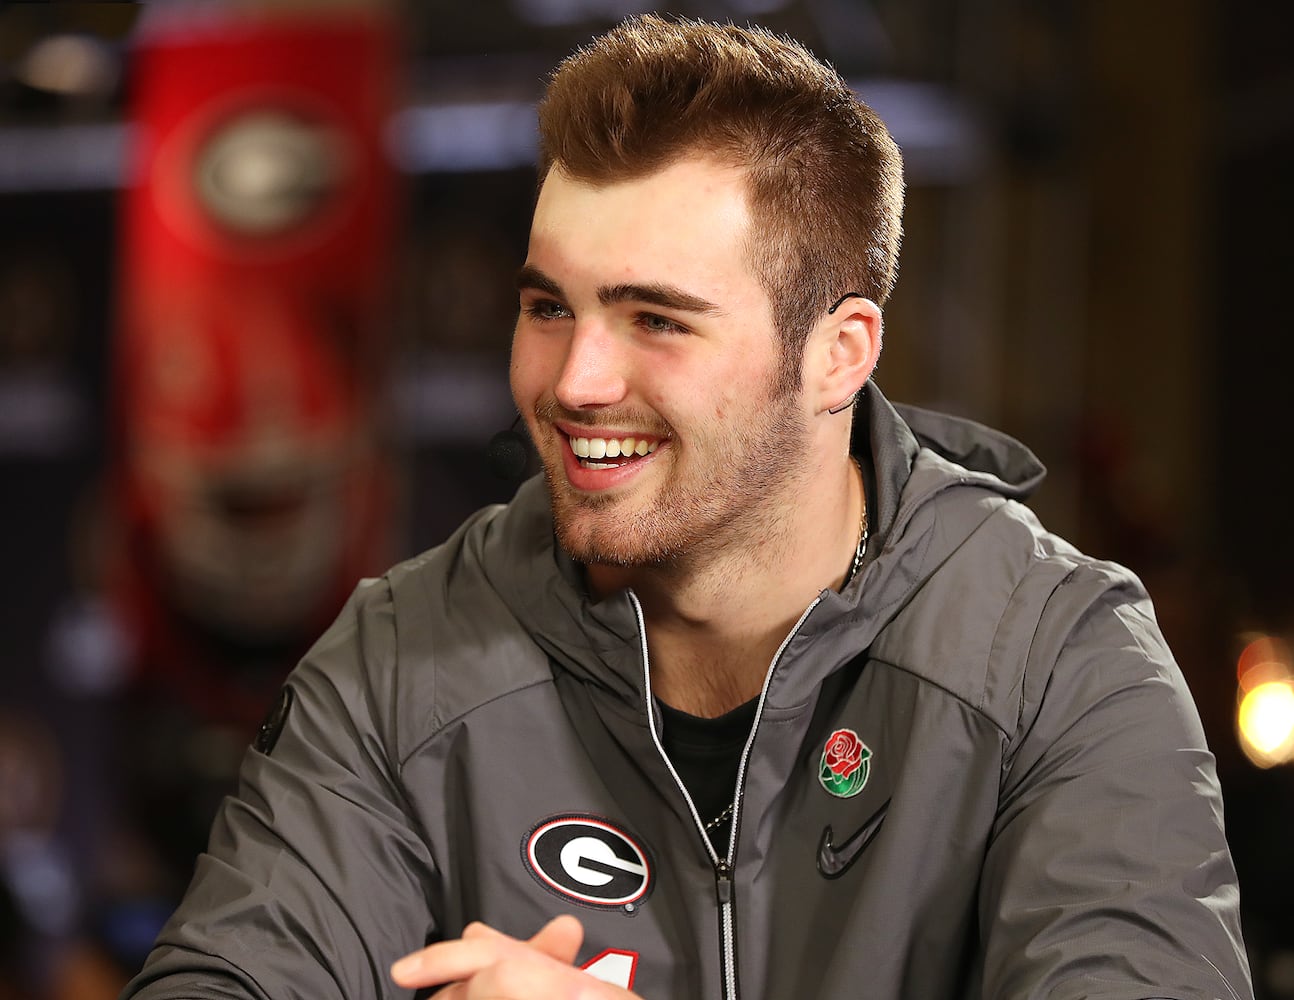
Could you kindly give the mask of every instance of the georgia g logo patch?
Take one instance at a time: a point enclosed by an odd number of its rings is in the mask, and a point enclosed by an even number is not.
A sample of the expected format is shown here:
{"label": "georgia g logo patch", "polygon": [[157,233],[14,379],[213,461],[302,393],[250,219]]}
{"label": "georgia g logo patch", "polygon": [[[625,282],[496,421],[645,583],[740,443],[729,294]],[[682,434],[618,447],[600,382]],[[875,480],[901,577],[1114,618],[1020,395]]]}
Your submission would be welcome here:
{"label": "georgia g logo patch", "polygon": [[640,840],[603,818],[585,814],[562,814],[544,819],[529,832],[522,842],[522,857],[528,872],[546,889],[566,899],[599,909],[620,909],[631,915],[646,899],[654,886],[654,863]]}

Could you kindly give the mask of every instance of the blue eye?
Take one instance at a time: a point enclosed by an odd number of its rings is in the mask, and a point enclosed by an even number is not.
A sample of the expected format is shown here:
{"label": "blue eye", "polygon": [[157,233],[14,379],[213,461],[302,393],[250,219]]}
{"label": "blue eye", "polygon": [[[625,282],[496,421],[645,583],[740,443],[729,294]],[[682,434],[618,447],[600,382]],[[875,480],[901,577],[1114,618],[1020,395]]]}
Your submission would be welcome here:
{"label": "blue eye", "polygon": [[689,332],[686,327],[666,317],[652,313],[640,313],[637,317],[637,321],[640,326],[649,332],[663,334],[679,334]]}

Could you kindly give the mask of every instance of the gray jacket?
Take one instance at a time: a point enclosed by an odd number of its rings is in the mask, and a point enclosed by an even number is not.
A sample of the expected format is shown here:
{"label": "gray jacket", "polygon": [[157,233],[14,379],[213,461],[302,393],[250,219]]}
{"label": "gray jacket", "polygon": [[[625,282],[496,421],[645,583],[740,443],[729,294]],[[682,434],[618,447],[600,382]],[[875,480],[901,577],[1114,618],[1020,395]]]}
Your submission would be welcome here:
{"label": "gray jacket", "polygon": [[771,663],[740,770],[729,854],[716,856],[660,745],[640,609],[631,591],[591,604],[576,569],[555,546],[543,483],[527,482],[510,505],[482,510],[445,544],[364,585],[288,680],[292,703],[273,748],[248,751],[238,795],[225,803],[185,899],[125,997],[348,1000],[409,995],[388,983],[389,962],[476,919],[523,937],[560,912],[576,912],[588,929],[580,962],[652,1000],[835,998],[1250,998],[1251,992],[1215,770],[1192,702],[1139,583],[1126,569],[1086,557],[1043,529],[1019,500],[1042,479],[1042,467],[1020,444],[977,425],[910,409],[900,415],[870,386],[859,416],[861,447],[871,440],[876,534],[866,563],[843,593],[821,593]]}

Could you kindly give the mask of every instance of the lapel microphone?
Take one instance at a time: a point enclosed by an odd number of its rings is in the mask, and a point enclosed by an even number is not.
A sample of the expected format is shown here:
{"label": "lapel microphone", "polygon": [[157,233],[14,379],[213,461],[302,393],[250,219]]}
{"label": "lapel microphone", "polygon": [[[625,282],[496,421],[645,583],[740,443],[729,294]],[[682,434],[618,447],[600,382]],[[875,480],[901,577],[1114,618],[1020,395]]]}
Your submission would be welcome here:
{"label": "lapel microphone", "polygon": [[519,412],[510,427],[493,435],[486,448],[486,462],[492,474],[499,479],[512,482],[520,482],[525,477],[529,459],[529,448],[527,438],[515,429],[522,419]]}

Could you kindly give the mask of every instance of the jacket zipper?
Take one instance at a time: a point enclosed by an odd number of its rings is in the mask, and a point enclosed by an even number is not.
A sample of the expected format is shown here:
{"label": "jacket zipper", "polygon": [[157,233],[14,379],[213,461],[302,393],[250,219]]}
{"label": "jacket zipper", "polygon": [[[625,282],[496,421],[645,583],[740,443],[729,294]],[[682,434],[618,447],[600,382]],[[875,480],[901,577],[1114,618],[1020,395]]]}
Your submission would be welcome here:
{"label": "jacket zipper", "polygon": [[651,689],[649,657],[646,638],[644,615],[636,594],[628,590],[637,620],[644,674],[644,686],[649,727],[652,741],[687,805],[715,871],[716,901],[720,909],[722,934],[721,951],[724,985],[724,1000],[739,1000],[735,960],[735,935],[733,913],[733,873],[735,869],[736,837],[746,770],[754,740],[762,715],[767,694],[773,675],[785,650],[822,598],[818,596],[806,609],[776,650],[766,674],[757,705],[754,720],[740,759],[734,794],[726,856],[721,859],[716,852],[690,794],[665,752],[657,734],[656,717]]}

